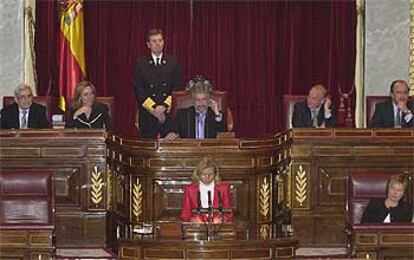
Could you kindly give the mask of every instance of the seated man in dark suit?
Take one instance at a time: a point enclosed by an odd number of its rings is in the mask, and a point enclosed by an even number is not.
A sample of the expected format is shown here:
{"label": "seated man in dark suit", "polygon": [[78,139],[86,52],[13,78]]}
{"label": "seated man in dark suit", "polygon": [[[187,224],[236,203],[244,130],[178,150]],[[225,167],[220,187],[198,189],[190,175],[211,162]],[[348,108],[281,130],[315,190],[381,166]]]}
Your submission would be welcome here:
{"label": "seated man in dark suit", "polygon": [[195,81],[191,80],[188,87],[191,92],[194,103],[194,105],[188,108],[179,109],[176,116],[174,132],[169,133],[166,137],[167,139],[184,138],[194,138],[198,139],[211,138],[215,138],[218,132],[223,132],[227,131],[225,119],[219,108],[218,103],[214,100],[210,98],[210,92],[212,91],[212,87],[211,83],[203,78],[199,77]]}
{"label": "seated man in dark suit", "polygon": [[292,127],[309,127],[322,128],[326,127],[328,128],[335,127],[336,122],[335,117],[332,112],[331,105],[331,101],[329,97],[327,97],[327,91],[325,87],[320,84],[315,84],[310,90],[306,101],[299,102],[294,105],[294,109],[292,119]]}
{"label": "seated man in dark suit", "polygon": [[375,107],[374,114],[369,124],[369,127],[381,127],[388,128],[413,127],[414,125],[414,120],[413,116],[414,110],[414,102],[411,100],[409,100],[409,88],[407,82],[400,80],[396,80],[391,83],[390,90],[390,99],[384,102],[378,103]]}
{"label": "seated man in dark suit", "polygon": [[27,85],[21,84],[16,87],[14,94],[15,98],[15,103],[5,107],[1,110],[0,115],[1,116],[0,123],[0,129],[16,129],[35,128],[39,129],[44,128],[50,128],[49,123],[47,119],[46,112],[46,108],[42,105],[33,102],[33,96],[31,87]]}

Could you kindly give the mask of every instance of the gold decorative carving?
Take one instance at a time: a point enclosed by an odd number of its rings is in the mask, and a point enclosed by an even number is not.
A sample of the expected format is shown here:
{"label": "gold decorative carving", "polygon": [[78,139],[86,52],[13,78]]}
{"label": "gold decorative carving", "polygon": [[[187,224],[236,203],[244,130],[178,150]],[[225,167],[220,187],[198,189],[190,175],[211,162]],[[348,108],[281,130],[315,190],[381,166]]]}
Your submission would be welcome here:
{"label": "gold decorative carving", "polygon": [[268,215],[270,210],[270,182],[269,184],[266,177],[264,177],[263,180],[262,184],[260,186],[260,191],[259,200],[260,214],[265,218],[267,218]]}
{"label": "gold decorative carving", "polygon": [[409,82],[410,92],[410,96],[414,96],[414,0],[410,0],[410,24],[409,43],[410,41],[409,48]]}
{"label": "gold decorative carving", "polygon": [[304,170],[302,165],[299,165],[299,168],[297,172],[296,171],[295,182],[295,197],[296,201],[301,205],[299,206],[303,206],[303,202],[307,199],[307,180],[306,171]]}
{"label": "gold decorative carving", "polygon": [[102,201],[103,197],[103,188],[104,184],[102,176],[102,173],[98,171],[98,167],[96,165],[91,173],[91,184],[92,182],[91,191],[91,199],[94,204],[97,205]]}
{"label": "gold decorative carving", "polygon": [[133,192],[132,197],[133,201],[132,206],[133,207],[132,211],[136,221],[139,221],[139,219],[142,213],[142,186],[138,178],[137,178],[135,183],[133,185]]}
{"label": "gold decorative carving", "polygon": [[260,238],[263,240],[265,240],[269,238],[270,236],[270,229],[269,225],[265,224],[266,225],[261,225],[260,230]]}

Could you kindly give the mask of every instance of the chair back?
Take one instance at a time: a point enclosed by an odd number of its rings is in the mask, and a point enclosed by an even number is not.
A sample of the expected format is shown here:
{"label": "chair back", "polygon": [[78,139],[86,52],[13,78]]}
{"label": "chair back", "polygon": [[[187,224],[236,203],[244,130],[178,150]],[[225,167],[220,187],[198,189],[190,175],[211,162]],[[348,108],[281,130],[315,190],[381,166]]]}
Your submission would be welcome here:
{"label": "chair back", "polygon": [[[193,99],[190,91],[174,91],[172,94],[171,117],[174,122],[178,110],[182,108],[187,108],[193,105]],[[210,94],[210,98],[214,99],[218,104],[219,108],[223,113],[227,121],[227,130],[232,131],[234,125],[232,112],[227,105],[227,91],[214,91]]]}
{"label": "chair back", "polygon": [[[360,223],[363,213],[370,199],[372,198],[387,197],[387,187],[388,181],[391,176],[395,174],[390,172],[380,171],[371,171],[369,172],[354,172],[350,173],[347,177],[347,197],[346,201],[347,217],[347,223],[351,225],[358,224]],[[406,194],[412,194],[411,189],[412,189],[411,178],[410,178],[407,186],[405,199],[412,203],[412,196]]]}
{"label": "chair back", "polygon": [[[34,102],[42,105],[46,107],[46,115],[49,122],[51,122],[53,111],[52,97],[50,96],[34,96],[33,99]],[[9,105],[14,104],[15,102],[15,100],[13,96],[4,96],[3,99],[3,107]]]}
{"label": "chair back", "polygon": [[19,228],[19,226],[24,226],[21,228],[40,228],[43,226],[54,226],[54,200],[52,174],[50,171],[38,170],[8,170],[0,172],[0,228]]}
{"label": "chair back", "polygon": [[96,102],[102,103],[108,106],[108,112],[109,116],[111,119],[111,121],[113,121],[114,109],[115,98],[113,96],[105,97],[99,97],[101,96],[95,98]]}
{"label": "chair back", "polygon": [[303,101],[306,99],[307,95],[284,95],[283,98],[283,115],[284,129],[282,130],[286,130],[292,128],[292,119],[294,107],[295,103]]}
{"label": "chair back", "polygon": [[379,103],[387,101],[390,97],[388,96],[367,96],[366,99],[366,117],[367,125],[371,120],[374,113],[376,104]]}

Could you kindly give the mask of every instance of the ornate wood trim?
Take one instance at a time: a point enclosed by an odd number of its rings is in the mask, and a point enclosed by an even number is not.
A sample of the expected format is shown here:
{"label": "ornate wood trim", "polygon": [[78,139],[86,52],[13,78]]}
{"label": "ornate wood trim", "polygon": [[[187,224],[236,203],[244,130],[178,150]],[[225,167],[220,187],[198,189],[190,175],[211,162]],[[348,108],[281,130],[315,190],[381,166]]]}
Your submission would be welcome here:
{"label": "ornate wood trim", "polygon": [[410,40],[409,49],[409,82],[410,92],[410,96],[414,96],[414,0],[410,0],[410,25],[409,42]]}

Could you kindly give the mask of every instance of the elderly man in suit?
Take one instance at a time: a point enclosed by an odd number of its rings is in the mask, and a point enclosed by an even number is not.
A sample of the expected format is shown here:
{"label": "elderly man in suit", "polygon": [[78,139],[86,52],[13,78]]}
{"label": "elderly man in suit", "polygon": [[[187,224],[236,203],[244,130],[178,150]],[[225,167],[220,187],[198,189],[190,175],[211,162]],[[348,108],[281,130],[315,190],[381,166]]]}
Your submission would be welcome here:
{"label": "elderly man in suit", "polygon": [[216,138],[218,132],[223,132],[227,131],[226,120],[219,108],[218,104],[214,99],[210,98],[210,92],[212,92],[213,88],[210,82],[199,75],[195,80],[191,80],[187,88],[191,91],[193,101],[193,105],[187,108],[178,109],[175,123],[174,132],[170,132],[166,137],[167,139],[184,138],[193,138],[197,139],[212,138]]}
{"label": "elderly man in suit", "polygon": [[315,84],[310,90],[308,96],[306,100],[295,104],[292,119],[292,127],[313,127],[318,128],[331,127],[335,127],[336,122],[335,117],[332,112],[331,105],[331,100],[327,95],[327,91],[325,87],[320,84]]}
{"label": "elderly man in suit", "polygon": [[138,59],[135,69],[135,93],[139,103],[139,125],[141,137],[146,138],[156,138],[157,136],[164,137],[171,129],[171,124],[169,114],[172,101],[171,93],[181,87],[181,70],[178,62],[175,57],[168,55],[163,52],[165,39],[163,31],[159,29],[152,29],[147,34],[147,46],[150,50],[150,54]]}
{"label": "elderly man in suit", "polygon": [[403,80],[396,80],[391,83],[390,90],[390,97],[387,101],[379,103],[375,106],[374,114],[369,124],[369,127],[397,128],[404,127],[414,127],[414,120],[413,116],[414,110],[414,102],[411,100],[409,100],[409,88],[407,83]]}
{"label": "elderly man in suit", "polygon": [[14,103],[3,108],[0,113],[1,117],[0,122],[0,129],[16,129],[35,128],[39,129],[44,128],[50,128],[49,123],[47,119],[46,112],[46,108],[42,105],[33,102],[33,97],[32,90],[30,86],[23,84],[21,84],[16,87],[14,94],[15,99],[15,103]]}

